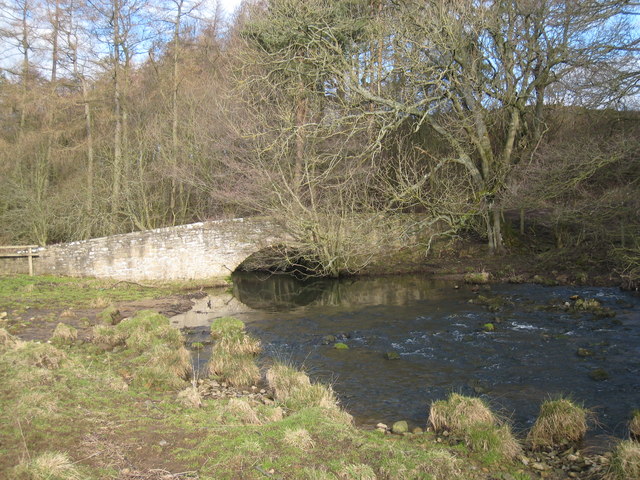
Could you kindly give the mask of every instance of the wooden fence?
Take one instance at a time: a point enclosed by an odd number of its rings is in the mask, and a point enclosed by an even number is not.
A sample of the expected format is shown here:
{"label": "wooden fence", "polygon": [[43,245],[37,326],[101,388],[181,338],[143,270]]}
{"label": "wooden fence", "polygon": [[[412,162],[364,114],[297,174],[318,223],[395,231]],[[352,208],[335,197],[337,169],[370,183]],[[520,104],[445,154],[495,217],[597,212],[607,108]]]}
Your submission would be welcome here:
{"label": "wooden fence", "polygon": [[[38,245],[26,245],[24,246],[0,246],[0,258],[17,257],[23,258],[28,257],[29,275],[32,277],[34,273],[33,268],[33,258],[39,256],[37,249],[41,247]],[[11,251],[8,253],[4,252],[7,250]]]}

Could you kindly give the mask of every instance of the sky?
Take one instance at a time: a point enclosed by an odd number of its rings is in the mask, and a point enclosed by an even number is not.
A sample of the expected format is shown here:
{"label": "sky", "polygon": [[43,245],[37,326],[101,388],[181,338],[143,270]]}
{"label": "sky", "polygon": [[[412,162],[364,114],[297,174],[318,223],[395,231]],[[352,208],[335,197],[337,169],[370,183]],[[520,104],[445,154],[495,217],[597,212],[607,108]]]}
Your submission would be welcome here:
{"label": "sky", "polygon": [[240,5],[241,1],[242,0],[219,0],[220,3],[224,9],[226,14],[229,15],[233,14],[234,10]]}

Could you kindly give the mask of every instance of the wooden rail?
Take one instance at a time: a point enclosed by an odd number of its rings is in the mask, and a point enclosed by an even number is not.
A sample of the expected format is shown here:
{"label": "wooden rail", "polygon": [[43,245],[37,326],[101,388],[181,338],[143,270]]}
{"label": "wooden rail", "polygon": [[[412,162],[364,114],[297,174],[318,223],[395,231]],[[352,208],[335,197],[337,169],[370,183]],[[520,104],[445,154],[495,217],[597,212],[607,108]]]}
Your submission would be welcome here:
{"label": "wooden rail", "polygon": [[[17,257],[21,258],[26,257],[28,258],[29,271],[29,275],[33,277],[33,257],[39,256],[39,252],[35,252],[32,250],[39,248],[39,245],[26,245],[20,246],[0,246],[0,258]],[[13,253],[4,253],[3,250],[13,250]],[[19,250],[25,250],[26,248],[26,252],[22,252]]]}

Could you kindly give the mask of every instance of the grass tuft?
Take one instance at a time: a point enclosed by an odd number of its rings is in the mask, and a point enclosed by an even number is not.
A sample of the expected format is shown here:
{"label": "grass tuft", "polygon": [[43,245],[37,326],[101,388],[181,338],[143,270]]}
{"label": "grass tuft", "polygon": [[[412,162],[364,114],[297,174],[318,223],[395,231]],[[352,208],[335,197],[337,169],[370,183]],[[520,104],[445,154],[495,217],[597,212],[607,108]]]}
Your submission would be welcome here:
{"label": "grass tuft", "polygon": [[259,381],[261,377],[259,369],[256,364],[253,355],[234,355],[228,351],[220,348],[214,347],[208,367],[209,375],[217,377],[222,380],[226,381],[231,385],[238,387],[245,387],[253,385]]}
{"label": "grass tuft", "polygon": [[261,376],[254,357],[262,350],[259,341],[247,335],[244,331],[244,323],[232,317],[223,317],[215,321],[211,327],[211,335],[216,341],[208,367],[209,375],[217,377],[236,387],[247,387],[259,382]]}
{"label": "grass tuft", "polygon": [[632,417],[629,423],[629,429],[631,436],[639,440],[640,440],[640,410],[634,410],[632,413]]}
{"label": "grass tuft", "polygon": [[231,398],[228,402],[225,408],[225,412],[236,419],[241,423],[247,425],[260,425],[263,423],[257,413],[249,403],[245,400],[237,398]]}
{"label": "grass tuft", "polygon": [[307,430],[303,428],[299,428],[297,429],[289,429],[285,430],[283,439],[284,443],[293,448],[297,448],[303,451],[307,451],[311,449],[315,448],[315,443],[313,439]]}
{"label": "grass tuft", "polygon": [[198,389],[194,386],[190,386],[183,390],[178,393],[177,398],[178,402],[182,404],[183,406],[191,408],[198,408],[202,407],[202,397]]}
{"label": "grass tuft", "polygon": [[533,448],[561,445],[566,442],[578,442],[583,438],[587,430],[587,419],[589,412],[584,408],[567,399],[547,400],[541,405],[539,415],[527,437]]}
{"label": "grass tuft", "polygon": [[15,467],[14,472],[16,480],[79,480],[83,478],[76,466],[70,460],[66,453],[45,453],[25,463],[22,463]]}
{"label": "grass tuft", "polygon": [[78,336],[77,329],[72,326],[62,323],[58,323],[52,335],[51,339],[52,343],[59,345],[65,345],[72,344],[76,341]]}
{"label": "grass tuft", "polygon": [[42,344],[34,342],[25,342],[17,345],[14,350],[16,354],[14,357],[17,364],[24,366],[29,366],[51,370],[59,369],[63,363],[67,358],[66,354],[52,345],[48,344]]}
{"label": "grass tuft", "polygon": [[297,411],[307,407],[319,407],[330,410],[340,410],[334,392],[330,387],[319,384],[312,384],[309,378],[306,374],[286,365],[280,364],[276,364],[269,369],[266,374],[266,378],[269,385],[274,391],[275,399],[282,403],[286,407],[292,410]]}
{"label": "grass tuft", "polygon": [[482,424],[492,425],[496,423],[496,417],[482,399],[473,397],[467,397],[456,393],[452,393],[447,400],[442,400],[434,402],[431,406],[429,416],[429,422],[435,431],[449,430],[454,432],[465,430],[469,425]]}
{"label": "grass tuft", "polygon": [[103,346],[109,349],[120,345],[124,345],[127,338],[127,335],[123,332],[110,326],[102,325],[96,325],[93,329],[91,340],[94,344]]}
{"label": "grass tuft", "polygon": [[450,431],[455,438],[460,438],[473,451],[483,453],[482,460],[487,464],[499,463],[505,460],[512,460],[523,450],[511,432],[509,425],[500,422],[482,399],[471,397],[466,397],[456,393],[452,393],[447,400],[436,401],[431,406],[429,417],[429,421],[435,431]]}
{"label": "grass tuft", "polygon": [[363,464],[351,464],[345,466],[340,473],[339,476],[340,479],[351,480],[376,480],[377,478],[374,471],[369,465]]}
{"label": "grass tuft", "polygon": [[0,328],[0,349],[12,349],[17,347],[19,340],[8,332],[5,328]]}
{"label": "grass tuft", "polygon": [[245,326],[243,322],[233,317],[221,317],[223,318],[216,319],[210,328],[211,336],[215,339],[229,338],[236,336],[241,336],[244,332]]}
{"label": "grass tuft", "polygon": [[618,444],[613,452],[613,456],[609,470],[606,476],[607,480],[636,480],[640,478],[640,443],[629,440],[625,440]]}

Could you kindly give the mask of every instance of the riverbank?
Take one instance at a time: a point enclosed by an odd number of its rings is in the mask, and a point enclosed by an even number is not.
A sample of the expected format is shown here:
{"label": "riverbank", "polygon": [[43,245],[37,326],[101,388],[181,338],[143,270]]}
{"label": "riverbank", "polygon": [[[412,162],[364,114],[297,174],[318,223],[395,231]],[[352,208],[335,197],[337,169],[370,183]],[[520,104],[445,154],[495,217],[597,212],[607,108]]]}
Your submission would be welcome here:
{"label": "riverbank", "polygon": [[[530,479],[603,478],[611,469],[613,455],[582,452],[570,445],[526,451],[507,459],[467,442],[464,435],[448,429],[405,432],[390,424],[373,431],[355,428],[344,410],[313,405],[293,404],[277,394],[277,389],[263,377],[253,385],[235,386],[222,378],[188,377],[186,365],[173,377],[157,376],[165,347],[175,344],[178,351],[184,340],[168,335],[153,340],[112,324],[126,325],[137,312],[150,307],[168,314],[189,308],[192,299],[202,296],[201,289],[182,285],[167,286],[159,293],[138,285],[67,279],[21,277],[3,280],[3,303],[12,300],[0,324],[22,339],[38,338],[39,342],[21,343],[4,334],[0,362],[2,429],[0,433],[0,474],[10,478],[107,478],[123,480],[146,479],[292,478],[397,479],[411,478],[458,479]],[[82,325],[74,335],[56,327],[61,323]],[[42,318],[33,315],[36,311],[49,312]],[[103,336],[96,340],[96,324]],[[131,342],[117,335],[135,336]],[[192,362],[199,355],[196,348],[192,353]],[[116,338],[114,346],[103,339]],[[45,469],[44,477],[33,472]],[[156,327],[163,332],[163,320]]]}
{"label": "riverbank", "polygon": [[369,265],[363,270],[362,275],[392,275],[402,273],[425,273],[436,277],[464,281],[469,274],[485,272],[487,276],[485,281],[499,283],[536,283],[549,286],[562,285],[618,286],[625,289],[636,290],[638,285],[638,278],[627,275],[612,257],[611,252],[580,247],[558,249],[547,245],[519,245],[497,255],[488,251],[488,247],[482,242],[461,238],[436,243],[428,254],[408,249],[390,254],[387,258]]}
{"label": "riverbank", "polygon": [[[564,440],[549,448],[524,451],[512,436],[505,422],[494,418],[482,403],[454,395],[443,407],[439,425],[432,407],[430,428],[408,431],[403,421],[371,431],[354,428],[350,416],[338,405],[330,387],[310,383],[305,375],[281,364],[263,365],[264,375],[247,382],[233,363],[246,354],[247,337],[238,335],[238,321],[218,332],[217,341],[235,345],[209,369],[213,378],[190,377],[191,363],[181,354],[183,339],[165,317],[146,310],[117,324],[96,327],[91,342],[78,342],[73,329],[58,327],[50,343],[23,342],[0,329],[0,369],[3,387],[0,397],[2,423],[0,472],[5,478],[28,479],[237,479],[284,478],[299,479],[475,479],[600,478],[614,473],[615,455],[586,455]],[[446,409],[458,409],[461,401],[469,419],[456,412],[448,421]],[[484,417],[474,421],[472,410]]]}

